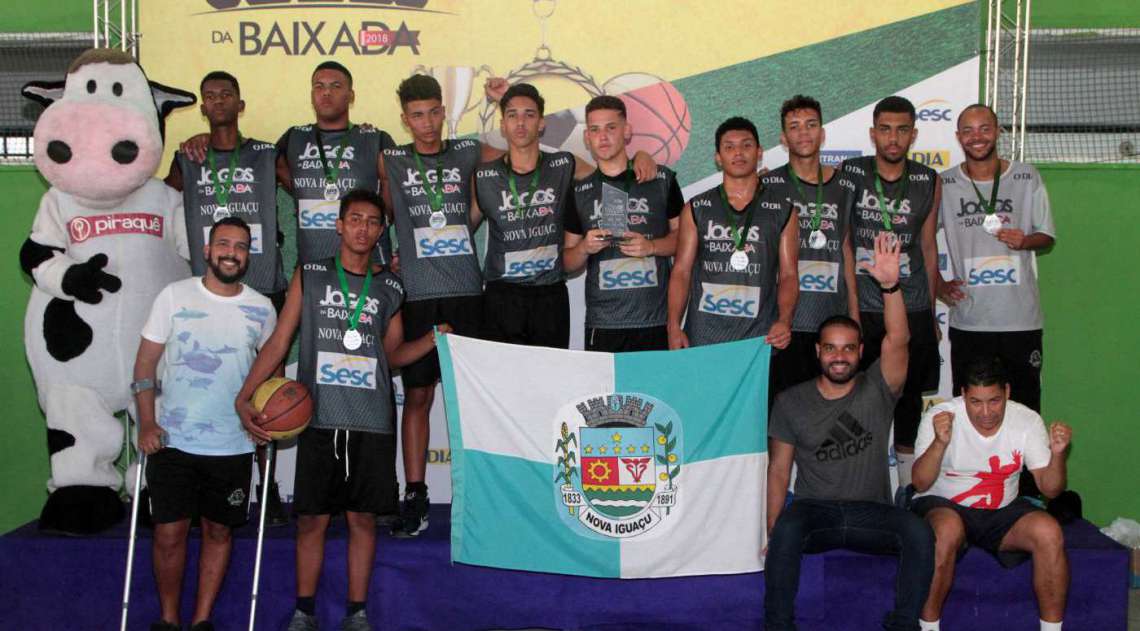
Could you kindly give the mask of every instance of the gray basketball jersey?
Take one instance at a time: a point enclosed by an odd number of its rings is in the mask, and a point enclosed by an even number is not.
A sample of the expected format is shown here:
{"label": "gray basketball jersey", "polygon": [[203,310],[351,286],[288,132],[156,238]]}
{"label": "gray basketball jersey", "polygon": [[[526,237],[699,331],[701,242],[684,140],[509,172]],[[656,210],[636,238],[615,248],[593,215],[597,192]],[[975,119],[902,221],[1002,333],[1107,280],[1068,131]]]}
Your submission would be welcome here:
{"label": "gray basketball jersey", "polygon": [[237,163],[233,174],[228,173],[232,151],[215,151],[215,162],[218,172],[214,173],[208,161],[196,163],[179,151],[175,155],[183,180],[183,198],[191,266],[194,276],[206,274],[207,264],[203,251],[219,205],[217,194],[220,181],[229,181],[228,216],[239,217],[249,224],[251,235],[249,267],[242,282],[263,294],[285,291],[287,283],[282,270],[281,255],[277,240],[278,233],[276,200],[275,147],[271,144],[253,139],[245,139],[238,151]]}
{"label": "gray basketball jersey", "polygon": [[823,198],[819,227],[826,239],[825,246],[817,250],[809,245],[813,216],[816,211],[818,185],[800,179],[801,188],[797,188],[788,173],[791,165],[785,164],[767,175],[774,194],[786,200],[797,213],[799,228],[799,255],[798,264],[799,294],[792,326],[794,331],[815,333],[822,322],[831,316],[848,312],[845,262],[843,256],[842,243],[849,230],[850,197],[849,188],[841,185],[842,175],[837,169],[823,185]]}
{"label": "gray basketball jersey", "polygon": [[[791,215],[790,203],[768,184],[780,181],[766,176],[751,203],[753,214],[751,222],[744,226],[749,210],[739,211],[726,206],[721,198],[720,185],[691,199],[690,206],[697,231],[698,242],[691,283],[685,327],[691,345],[696,346],[738,340],[766,335],[778,315],[776,291],[779,261],[779,242],[781,233]],[[733,212],[738,226],[746,230],[744,249],[748,257],[748,265],[742,272],[730,268],[730,259],[735,249],[728,212]]]}
{"label": "gray basketball jersey", "polygon": [[[882,180],[884,196],[889,208],[893,230],[902,244],[900,263],[900,283],[906,307],[909,312],[931,310],[932,298],[925,270],[925,260],[921,246],[921,233],[924,222],[931,210],[938,174],[931,168],[908,159],[906,163],[909,180],[906,187],[906,198],[899,200],[904,185],[901,179],[893,182]],[[874,239],[884,228],[877,195],[873,167],[875,156],[866,156],[845,161],[840,169],[852,194],[852,237],[856,263],[856,279],[860,311],[881,313],[883,309],[881,288],[872,276],[857,267],[860,262],[872,262],[874,258]]]}
{"label": "gray basketball jersey", "polygon": [[508,184],[509,167],[503,158],[479,166],[476,173],[476,191],[479,206],[489,226],[484,275],[486,281],[501,281],[525,285],[549,285],[564,282],[562,251],[564,236],[563,212],[573,211],[573,177],[575,166],[574,156],[566,152],[548,153],[542,152],[540,158],[541,169],[538,183],[533,195],[529,192],[532,173],[515,174],[517,191],[522,202],[519,206]]}
{"label": "gray basketball jersey", "polygon": [[471,180],[480,157],[481,147],[478,141],[468,139],[446,143],[441,154],[421,155],[423,174],[430,185],[442,190],[443,198],[440,210],[446,223],[433,225],[428,193],[415,160],[412,144],[384,150],[384,162],[394,208],[396,236],[400,254],[400,272],[409,301],[445,297],[478,295],[482,293],[482,278],[474,240],[469,228]]}
{"label": "gray basketball jersey", "polygon": [[399,279],[387,270],[374,274],[356,330],[362,335],[362,345],[354,350],[347,350],[342,340],[365,280],[364,276],[345,272],[350,294],[346,297],[341,288],[333,258],[302,265],[303,306],[300,329],[300,354],[298,364],[298,380],[309,388],[314,402],[312,427],[391,434],[395,432],[390,372],[383,346],[383,339],[391,319],[401,307],[404,292]]}
{"label": "gray basketball jersey", "polygon": [[[382,149],[394,146],[394,142],[386,132],[374,128],[364,129],[356,125],[347,130],[320,130],[313,124],[291,127],[278,142],[278,150],[283,151],[289,166],[298,220],[297,241],[298,265],[336,256],[340,241],[334,226],[339,215],[339,197],[354,189],[364,189],[379,193],[378,158]],[[339,168],[337,174],[338,200],[325,200],[326,175],[318,146],[318,134],[329,168]],[[390,237],[386,228],[378,243],[378,254],[373,257],[379,262],[390,261],[391,251]],[[346,132],[349,136],[344,148],[340,151],[340,143]]]}
{"label": "gray basketball jersey", "polygon": [[[585,285],[586,311],[585,326],[591,328],[638,328],[665,325],[667,317],[667,291],[671,266],[670,256],[625,257],[616,244],[589,256]],[[583,234],[598,227],[602,216],[602,185],[629,190],[626,211],[628,229],[654,238],[666,237],[669,232],[668,206],[671,188],[676,186],[676,176],[669,168],[658,166],[656,178],[644,183],[627,180],[624,176],[612,178],[597,170],[589,177],[576,183],[574,187],[576,209]]]}
{"label": "gray basketball jersey", "polygon": [[[979,191],[988,205],[993,189],[993,181],[976,181],[977,193],[960,165],[942,174],[943,187],[940,214],[954,276],[964,282],[962,289],[969,297],[950,309],[950,326],[968,331],[1022,331],[1043,329],[1043,317],[1038,289],[1034,251],[1013,250],[985,231],[982,225],[986,215],[985,208],[978,200]],[[1031,165],[1011,161],[1000,179],[994,213],[1001,219],[1003,228],[1021,229],[1025,234],[1042,233],[1055,236],[1047,192],[1039,174]]]}

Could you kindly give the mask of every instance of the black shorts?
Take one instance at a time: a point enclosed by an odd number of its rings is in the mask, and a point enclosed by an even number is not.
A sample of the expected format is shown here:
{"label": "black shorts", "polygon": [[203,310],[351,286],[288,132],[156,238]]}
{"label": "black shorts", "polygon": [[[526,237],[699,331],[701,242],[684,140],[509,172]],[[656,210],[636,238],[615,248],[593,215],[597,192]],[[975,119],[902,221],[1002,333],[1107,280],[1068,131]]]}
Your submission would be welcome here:
{"label": "black shorts", "polygon": [[513,284],[499,281],[487,282],[483,299],[483,337],[488,340],[524,345],[569,348],[569,300],[565,283],[538,286]]}
{"label": "black shorts", "polygon": [[959,395],[965,384],[964,370],[971,360],[982,355],[994,355],[999,356],[1006,368],[1010,379],[1011,399],[1040,412],[1041,404],[1041,374],[1043,350],[1043,330],[997,332],[975,332],[949,328],[949,339],[951,346],[951,362],[954,396]]}
{"label": "black shorts", "polygon": [[1023,497],[1018,497],[1008,505],[1000,509],[980,509],[964,507],[941,496],[925,496],[912,501],[911,510],[922,517],[935,508],[949,508],[955,511],[963,522],[966,543],[983,549],[994,555],[1002,566],[1008,568],[1016,566],[1029,558],[1031,554],[1021,551],[1000,551],[1001,541],[1017,521],[1027,514],[1037,511],[1045,512]]}
{"label": "black shorts", "polygon": [[147,457],[146,477],[150,498],[150,509],[153,522],[157,524],[171,523],[198,516],[223,526],[236,527],[247,522],[253,453],[225,456],[211,456],[191,454],[174,448],[165,448]]}
{"label": "black shorts", "polygon": [[396,436],[391,434],[338,430],[309,427],[298,436],[294,489],[294,512],[299,515],[333,515],[345,511],[364,513],[387,514],[396,512],[398,489],[395,467],[396,451]]}
{"label": "black shorts", "polygon": [[784,349],[773,349],[770,363],[769,380],[769,406],[775,399],[776,395],[790,387],[818,377],[821,373],[819,359],[816,349],[817,336],[815,332],[792,331],[790,344]]}
{"label": "black shorts", "polygon": [[[935,334],[933,312],[929,310],[908,312],[909,337],[907,378],[894,413],[894,444],[913,448],[923,407],[922,397],[924,392],[936,391],[938,387],[941,359]],[[864,346],[860,369],[865,371],[881,354],[881,344],[886,334],[883,314],[875,312],[862,312],[861,319]]]}
{"label": "black shorts", "polygon": [[276,315],[280,316],[282,310],[286,299],[287,291],[283,290],[282,291],[263,294],[270,300],[275,310]]}
{"label": "black shorts", "polygon": [[668,339],[666,326],[662,326],[639,328],[594,328],[586,327],[585,332],[585,350],[615,353],[622,352],[668,350]]}
{"label": "black shorts", "polygon": [[[477,295],[438,298],[405,302],[401,310],[405,341],[411,341],[421,337],[432,330],[434,326],[443,323],[451,325],[455,333],[467,336],[478,336],[481,332],[483,296]],[[440,379],[440,369],[437,351],[433,348],[430,352],[420,359],[400,369],[404,388],[433,386]]]}

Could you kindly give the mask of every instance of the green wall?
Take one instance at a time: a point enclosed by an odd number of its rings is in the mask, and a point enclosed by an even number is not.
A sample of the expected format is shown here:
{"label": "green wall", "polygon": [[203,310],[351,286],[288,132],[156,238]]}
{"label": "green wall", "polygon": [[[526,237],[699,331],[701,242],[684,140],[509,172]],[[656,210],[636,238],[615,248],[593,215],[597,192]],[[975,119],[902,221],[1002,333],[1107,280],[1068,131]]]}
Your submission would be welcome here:
{"label": "green wall", "polygon": [[[1087,518],[1103,525],[1118,515],[1140,519],[1140,496],[1135,454],[1140,452],[1140,420],[1132,416],[1140,406],[1133,355],[1140,346],[1140,336],[1124,312],[1140,295],[1140,281],[1133,270],[1140,268],[1134,217],[1140,208],[1140,167],[1041,165],[1041,170],[1050,192],[1058,235],[1057,248],[1040,258],[1041,289],[1046,315],[1044,382],[1044,409],[1047,420],[1062,420],[1074,426],[1074,445],[1069,461],[1071,486],[1082,494]],[[0,252],[9,252],[9,264],[0,268],[0,291],[8,298],[0,303],[0,355],[6,377],[0,395],[10,411],[0,448],[0,476],[7,490],[0,504],[0,533],[35,518],[43,502],[48,471],[44,425],[23,351],[23,313],[30,286],[18,266],[17,255],[46,185],[31,167],[0,167],[0,185],[12,230],[0,234]],[[1101,0],[1076,4],[1068,0],[1035,0],[1032,19],[1036,27],[1140,27],[1140,13],[1133,0]],[[14,8],[12,0],[0,0],[4,7],[0,31],[86,31],[90,26],[90,3],[86,0],[64,0]]]}

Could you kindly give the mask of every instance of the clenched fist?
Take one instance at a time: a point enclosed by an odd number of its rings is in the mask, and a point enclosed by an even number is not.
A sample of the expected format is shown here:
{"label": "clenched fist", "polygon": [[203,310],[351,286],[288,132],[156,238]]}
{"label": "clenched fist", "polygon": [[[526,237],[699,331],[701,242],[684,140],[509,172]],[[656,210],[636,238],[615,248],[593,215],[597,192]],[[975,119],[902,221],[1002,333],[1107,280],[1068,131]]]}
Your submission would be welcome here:
{"label": "clenched fist", "polygon": [[1053,422],[1049,428],[1049,432],[1050,450],[1055,454],[1062,454],[1068,447],[1071,441],[1072,429],[1066,424],[1059,422]]}
{"label": "clenched fist", "polygon": [[935,434],[935,440],[944,445],[948,444],[951,440],[953,421],[955,416],[953,412],[943,411],[936,414],[933,419],[933,427]]}

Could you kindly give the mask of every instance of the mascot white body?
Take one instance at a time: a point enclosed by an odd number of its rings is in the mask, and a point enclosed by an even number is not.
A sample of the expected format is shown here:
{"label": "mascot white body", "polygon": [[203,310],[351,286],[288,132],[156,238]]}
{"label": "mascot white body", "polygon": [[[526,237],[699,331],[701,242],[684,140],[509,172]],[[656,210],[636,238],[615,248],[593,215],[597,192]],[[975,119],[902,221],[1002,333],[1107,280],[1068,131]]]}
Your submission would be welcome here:
{"label": "mascot white body", "polygon": [[28,84],[24,95],[50,104],[40,117],[34,131],[36,167],[53,186],[42,198],[31,232],[21,251],[21,264],[35,282],[25,319],[25,347],[47,423],[51,470],[50,495],[41,514],[40,528],[76,534],[99,532],[122,518],[123,508],[117,493],[123,479],[114,466],[123,444],[123,427],[113,414],[133,404],[129,386],[142,327],[157,293],[169,283],[189,276],[182,195],[153,177],[162,155],[162,119],[172,108],[194,103],[194,95],[151,84],[133,59],[116,51],[91,50],[74,61],[64,84]]}

